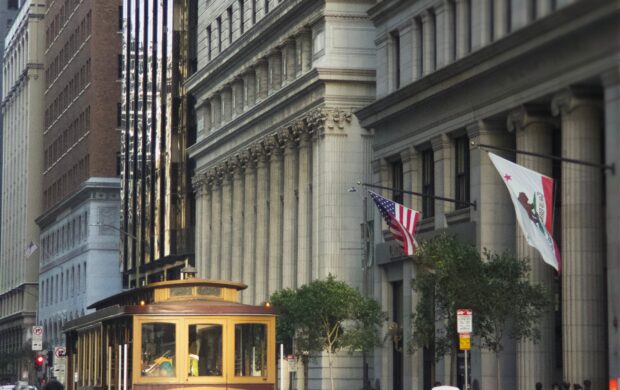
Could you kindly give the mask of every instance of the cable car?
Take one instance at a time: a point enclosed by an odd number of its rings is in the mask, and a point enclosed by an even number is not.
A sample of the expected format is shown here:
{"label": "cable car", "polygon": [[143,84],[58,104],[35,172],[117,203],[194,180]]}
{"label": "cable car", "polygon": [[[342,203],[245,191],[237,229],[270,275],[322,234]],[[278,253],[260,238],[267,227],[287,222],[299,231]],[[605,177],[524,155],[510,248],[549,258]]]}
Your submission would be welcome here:
{"label": "cable car", "polygon": [[154,283],[120,293],[89,306],[96,311],[65,324],[67,351],[66,383],[68,390],[116,389],[121,390],[159,389],[274,390],[276,377],[275,314],[270,307],[241,304],[237,302],[239,291],[248,287],[240,283],[199,279],[187,279]]}

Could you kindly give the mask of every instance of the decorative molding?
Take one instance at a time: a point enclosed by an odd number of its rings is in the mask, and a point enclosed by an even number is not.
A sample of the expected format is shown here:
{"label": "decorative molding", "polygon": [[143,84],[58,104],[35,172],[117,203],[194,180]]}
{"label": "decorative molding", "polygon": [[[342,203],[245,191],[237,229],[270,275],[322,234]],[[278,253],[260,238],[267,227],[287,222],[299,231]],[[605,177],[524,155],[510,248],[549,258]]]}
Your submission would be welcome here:
{"label": "decorative molding", "polygon": [[509,132],[514,132],[522,130],[534,123],[540,123],[547,124],[551,127],[558,127],[558,121],[554,118],[551,115],[550,109],[548,105],[536,104],[525,104],[509,112],[507,119],[507,128]]}
{"label": "decorative molding", "polygon": [[571,86],[557,93],[552,99],[551,106],[552,114],[555,116],[572,112],[576,108],[583,105],[592,105],[598,108],[602,108],[602,96],[600,88],[584,86]]}

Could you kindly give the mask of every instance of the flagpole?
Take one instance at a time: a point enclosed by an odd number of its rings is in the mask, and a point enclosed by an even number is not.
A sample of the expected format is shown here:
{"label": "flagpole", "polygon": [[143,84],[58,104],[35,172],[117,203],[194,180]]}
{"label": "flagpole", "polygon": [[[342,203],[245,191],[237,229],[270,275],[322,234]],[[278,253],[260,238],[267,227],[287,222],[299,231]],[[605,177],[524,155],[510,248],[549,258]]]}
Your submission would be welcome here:
{"label": "flagpole", "polygon": [[476,201],[471,202],[458,200],[456,199],[433,195],[412,191],[383,186],[366,183],[360,182],[356,184],[368,187],[375,188],[390,190],[399,193],[405,193],[409,194],[428,198],[460,204],[471,206],[476,210],[477,205]]}
{"label": "flagpole", "polygon": [[508,152],[533,156],[543,158],[564,162],[593,167],[605,170],[610,170],[613,176],[615,174],[615,164],[613,163],[609,165],[605,164],[594,163],[586,161],[568,158],[545,154],[515,149],[503,147],[484,144],[477,144],[472,141],[472,145],[479,148],[503,151]]}

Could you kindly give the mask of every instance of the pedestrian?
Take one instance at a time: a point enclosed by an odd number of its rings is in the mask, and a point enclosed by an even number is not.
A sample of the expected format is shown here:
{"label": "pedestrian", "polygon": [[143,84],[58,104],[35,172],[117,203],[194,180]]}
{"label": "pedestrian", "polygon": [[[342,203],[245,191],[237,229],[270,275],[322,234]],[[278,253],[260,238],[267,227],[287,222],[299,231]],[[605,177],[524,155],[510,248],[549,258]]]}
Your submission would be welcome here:
{"label": "pedestrian", "polygon": [[43,388],[43,390],[64,390],[64,386],[59,381],[54,378],[53,377]]}

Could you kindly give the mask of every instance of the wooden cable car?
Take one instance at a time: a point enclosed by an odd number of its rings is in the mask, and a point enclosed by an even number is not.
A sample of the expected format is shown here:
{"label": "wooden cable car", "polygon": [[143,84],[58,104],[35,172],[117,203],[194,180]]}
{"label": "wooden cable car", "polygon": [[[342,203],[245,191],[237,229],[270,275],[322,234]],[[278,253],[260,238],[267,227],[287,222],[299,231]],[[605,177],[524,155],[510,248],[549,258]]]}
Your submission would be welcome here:
{"label": "wooden cable car", "polygon": [[68,390],[104,389],[127,390],[153,389],[274,390],[276,377],[275,316],[270,307],[237,304],[238,291],[248,287],[239,283],[198,279],[187,279],[155,283],[120,293],[91,305],[95,312],[66,323],[65,328],[67,351],[66,384]]}

